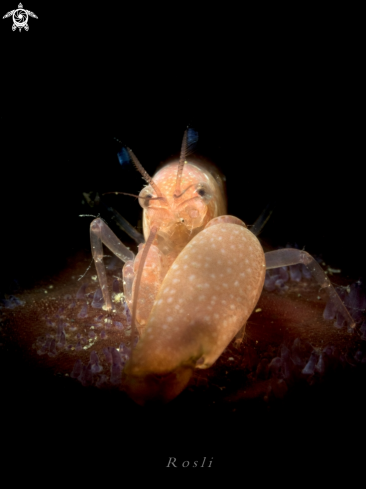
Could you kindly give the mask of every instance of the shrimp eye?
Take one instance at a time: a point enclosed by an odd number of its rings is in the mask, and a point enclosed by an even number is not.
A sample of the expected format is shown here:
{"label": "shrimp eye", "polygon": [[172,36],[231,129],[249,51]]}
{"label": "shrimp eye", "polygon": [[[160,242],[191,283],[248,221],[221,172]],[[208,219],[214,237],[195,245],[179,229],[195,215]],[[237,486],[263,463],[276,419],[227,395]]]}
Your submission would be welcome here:
{"label": "shrimp eye", "polygon": [[197,185],[196,189],[196,193],[201,197],[203,201],[207,203],[212,197],[212,196],[210,193],[210,189],[205,183],[201,183]]}
{"label": "shrimp eye", "polygon": [[139,202],[142,208],[148,208],[150,205],[150,199],[154,198],[153,197],[149,190],[143,189],[140,193],[139,198]]}

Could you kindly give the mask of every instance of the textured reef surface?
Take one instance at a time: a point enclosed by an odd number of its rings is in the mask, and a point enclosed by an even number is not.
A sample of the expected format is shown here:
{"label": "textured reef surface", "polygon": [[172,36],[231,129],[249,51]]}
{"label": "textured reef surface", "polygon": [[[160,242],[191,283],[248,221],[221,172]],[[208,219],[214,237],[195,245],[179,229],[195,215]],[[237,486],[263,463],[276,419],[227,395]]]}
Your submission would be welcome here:
{"label": "textured reef surface", "polygon": [[[247,401],[256,401],[263,409],[285,401],[295,392],[305,396],[313,390],[333,383],[337,384],[355,372],[363,372],[366,368],[366,294],[364,285],[359,281],[352,282],[328,267],[338,291],[356,322],[355,330],[343,326],[343,319],[332,310],[324,292],[311,280],[303,266],[296,266],[267,271],[263,293],[248,323],[243,342],[239,344],[232,342],[213,366],[205,370],[197,370],[187,389],[175,402],[201,402],[205,405],[219,405],[226,410],[235,410]],[[13,295],[7,295],[0,301],[1,347],[11,372],[19,362],[23,370],[31,369],[35,376],[46,373],[50,377],[65,378],[70,383],[78,383],[85,388],[106,390],[123,391],[123,368],[131,353],[131,317],[122,293],[120,261],[110,258],[107,266],[115,310],[110,318],[103,309],[103,300],[93,268],[88,269],[90,258],[82,253],[73,257],[64,271],[50,280]],[[17,382],[22,383],[21,374]],[[127,395],[119,393],[125,399]]]}

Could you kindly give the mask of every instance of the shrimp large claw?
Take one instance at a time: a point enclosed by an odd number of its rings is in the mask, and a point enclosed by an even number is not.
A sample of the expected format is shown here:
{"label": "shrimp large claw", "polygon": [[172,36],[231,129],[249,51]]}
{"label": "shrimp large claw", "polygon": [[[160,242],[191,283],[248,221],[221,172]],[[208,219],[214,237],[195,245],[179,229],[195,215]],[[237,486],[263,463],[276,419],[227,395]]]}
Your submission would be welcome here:
{"label": "shrimp large claw", "polygon": [[207,368],[212,365],[246,322],[253,310],[261,293],[265,276],[265,259],[263,250],[258,240],[245,226],[240,220],[231,216],[222,216],[211,221],[202,232],[195,236],[179,255],[165,277],[152,309],[147,326],[125,369],[126,388],[129,394],[137,403],[142,404],[150,400],[169,401],[182,391],[187,384],[194,368]]}

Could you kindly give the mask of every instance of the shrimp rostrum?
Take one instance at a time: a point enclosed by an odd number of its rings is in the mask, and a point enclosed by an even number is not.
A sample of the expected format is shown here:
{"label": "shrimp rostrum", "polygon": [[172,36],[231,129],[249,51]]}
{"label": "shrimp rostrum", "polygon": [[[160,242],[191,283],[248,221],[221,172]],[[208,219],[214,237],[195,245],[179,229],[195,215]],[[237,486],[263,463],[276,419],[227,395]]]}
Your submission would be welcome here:
{"label": "shrimp rostrum", "polygon": [[243,338],[246,323],[257,303],[264,284],[266,270],[300,263],[306,266],[319,285],[327,290],[334,307],[342,316],[349,327],[354,327],[354,322],[325,273],[315,259],[305,251],[288,248],[265,253],[255,234],[238,218],[227,215],[223,180],[213,169],[209,169],[188,156],[189,129],[184,135],[179,160],[167,164],[151,178],[144,169],[131,150],[127,149],[130,158],[147,183],[139,195],[139,202],[143,209],[143,230],[146,244],[140,244],[136,257],[114,234],[99,217],[91,223],[91,246],[106,309],[113,315],[113,309],[103,259],[103,243],[124,262],[123,273],[124,294],[132,316],[131,345],[137,342],[123,372],[124,386],[129,395],[139,404],[159,400],[165,402],[174,398],[185,388],[195,368],[208,368],[215,362],[234,337]]}

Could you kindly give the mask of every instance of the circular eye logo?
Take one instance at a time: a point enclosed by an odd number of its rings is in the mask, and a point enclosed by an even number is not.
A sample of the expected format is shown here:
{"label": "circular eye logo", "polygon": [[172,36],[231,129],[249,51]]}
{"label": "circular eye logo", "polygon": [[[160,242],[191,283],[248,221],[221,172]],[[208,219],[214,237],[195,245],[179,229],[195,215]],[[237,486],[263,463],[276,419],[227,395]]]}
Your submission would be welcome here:
{"label": "circular eye logo", "polygon": [[28,20],[29,16],[35,18],[39,19],[38,18],[33,12],[24,9],[22,4],[20,3],[19,2],[18,8],[14,10],[9,12],[5,15],[4,14],[3,19],[12,16],[13,20],[12,31],[16,30],[18,27],[20,32],[23,27],[27,32],[29,28],[28,24]]}

